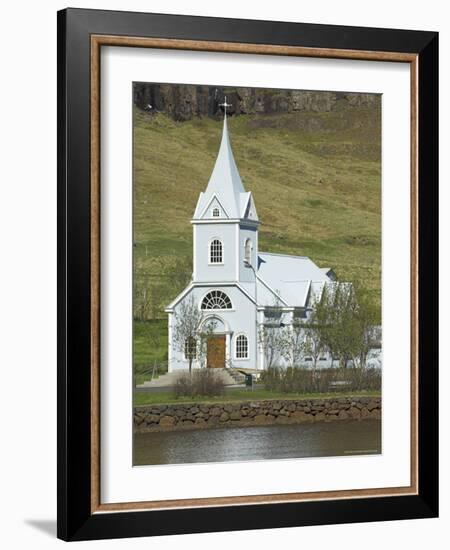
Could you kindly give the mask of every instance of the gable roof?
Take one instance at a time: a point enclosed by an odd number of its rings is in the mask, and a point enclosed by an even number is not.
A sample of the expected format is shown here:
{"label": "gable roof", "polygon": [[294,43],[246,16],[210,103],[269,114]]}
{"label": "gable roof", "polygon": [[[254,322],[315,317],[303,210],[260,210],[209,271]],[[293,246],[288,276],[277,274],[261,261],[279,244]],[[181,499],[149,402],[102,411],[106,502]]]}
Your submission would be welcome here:
{"label": "gable roof", "polygon": [[218,207],[220,212],[221,212],[222,216],[222,218],[224,214],[226,218],[230,218],[230,216],[220,200],[216,193],[214,193],[211,197],[209,201],[206,206],[201,213],[201,217],[208,217],[207,212],[208,211],[210,211],[212,216],[212,211],[214,207]]}
{"label": "gable roof", "polygon": [[[325,272],[307,257],[261,252],[258,256],[258,269],[257,273],[259,281],[258,288],[258,305],[269,306],[276,304],[277,298],[281,300],[281,306],[296,307],[306,307],[310,293],[316,294],[321,292],[324,284],[332,282]],[[271,288],[271,293],[266,292]]]}
{"label": "gable roof", "polygon": [[[348,283],[337,283],[325,274],[323,269],[318,267],[309,257],[294,256],[272,253],[259,253],[258,258],[257,285],[257,306],[268,307],[277,305],[284,308],[308,307],[312,297],[320,296],[326,283],[332,288],[339,284],[350,284]],[[254,289],[254,284],[242,282],[191,282],[164,310],[169,313],[194,287],[236,287],[255,304]]]}
{"label": "gable roof", "polygon": [[[222,137],[220,146],[214,168],[205,191],[200,193],[193,219],[197,219],[212,218],[211,214],[207,208],[215,195],[222,205],[224,210],[230,219],[238,219],[247,218],[257,222],[258,220],[256,212],[250,192],[246,192],[243,186],[241,179],[233,154],[229,138],[227,122],[227,118],[225,114],[223,125]],[[254,207],[248,208],[250,200]]]}
{"label": "gable roof", "polygon": [[[251,302],[255,303],[255,299],[251,292],[243,285],[237,282],[193,282],[191,281],[187,287],[165,307],[165,312],[172,312],[178,303],[188,295],[193,288],[227,288],[234,287],[240,290]],[[212,312],[215,310],[211,310]]]}

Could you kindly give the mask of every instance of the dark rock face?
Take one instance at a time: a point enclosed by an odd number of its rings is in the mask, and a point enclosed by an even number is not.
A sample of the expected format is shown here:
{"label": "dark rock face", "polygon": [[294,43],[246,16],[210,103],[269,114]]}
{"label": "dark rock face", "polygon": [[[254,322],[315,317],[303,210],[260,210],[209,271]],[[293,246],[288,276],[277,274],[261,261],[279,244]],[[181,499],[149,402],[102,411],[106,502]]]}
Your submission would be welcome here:
{"label": "dark rock face", "polygon": [[337,399],[279,400],[268,400],[237,403],[185,405],[169,406],[136,407],[134,411],[134,428],[136,432],[140,432],[207,428],[220,426],[227,427],[297,423],[371,418],[376,419],[381,419],[381,398],[377,397],[346,397]]}
{"label": "dark rock face", "polygon": [[229,106],[227,110],[229,115],[252,114],[289,113],[297,111],[325,112],[347,110],[354,108],[369,109],[380,105],[380,94],[368,94],[326,91],[321,92],[313,91],[285,90],[254,88],[229,88],[195,85],[181,85],[142,83],[133,83],[133,101],[137,107],[148,112],[163,112],[171,118],[177,121],[185,121],[197,117],[210,117],[215,118],[221,115],[223,110],[222,104],[226,95]]}

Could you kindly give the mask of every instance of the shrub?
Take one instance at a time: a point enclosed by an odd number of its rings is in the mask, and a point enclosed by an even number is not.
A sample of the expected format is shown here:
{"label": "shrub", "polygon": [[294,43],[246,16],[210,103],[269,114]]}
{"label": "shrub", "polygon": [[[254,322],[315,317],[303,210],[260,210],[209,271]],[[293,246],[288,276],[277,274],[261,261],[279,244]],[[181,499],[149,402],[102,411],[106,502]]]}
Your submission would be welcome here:
{"label": "shrub", "polygon": [[192,397],[197,396],[210,396],[208,397],[222,395],[224,392],[225,385],[221,376],[210,369],[204,369],[194,370],[190,376],[189,373],[184,373],[177,377],[173,390],[175,397],[188,396]]}
{"label": "shrub", "polygon": [[347,387],[354,391],[366,390],[371,391],[377,391],[381,390],[381,383],[382,379],[381,374],[381,369],[372,367],[368,368],[354,368],[336,369],[339,371],[337,380],[345,381],[348,383]]}
{"label": "shrub", "polygon": [[173,388],[173,392],[175,397],[186,396],[191,396],[193,390],[191,377],[187,374],[182,374],[176,378],[175,383]]}
{"label": "shrub", "polygon": [[325,393],[331,390],[335,390],[344,389],[350,391],[360,391],[364,390],[373,391],[381,390],[381,369],[371,368],[334,368],[315,370],[302,367],[289,367],[285,368],[271,367],[262,373],[261,380],[267,390],[289,393]]}

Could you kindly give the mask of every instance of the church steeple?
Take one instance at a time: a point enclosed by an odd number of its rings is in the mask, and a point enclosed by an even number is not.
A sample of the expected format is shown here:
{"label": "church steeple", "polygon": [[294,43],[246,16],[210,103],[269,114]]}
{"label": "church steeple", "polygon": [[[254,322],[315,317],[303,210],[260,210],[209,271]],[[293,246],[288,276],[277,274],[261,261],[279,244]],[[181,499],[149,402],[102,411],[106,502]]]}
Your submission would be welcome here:
{"label": "church steeple", "polygon": [[229,137],[226,110],[227,105],[225,97],[225,113],[223,122],[222,137],[219,150],[214,167],[205,192],[200,193],[194,215],[193,220],[207,219],[216,217],[230,219],[246,219],[259,222],[251,193],[245,191],[233,154]]}
{"label": "church steeple", "polygon": [[248,263],[253,266],[257,266],[258,242],[258,230],[259,222],[251,192],[245,191],[233,154],[229,137],[226,110],[227,105],[225,99],[225,114],[223,122],[222,137],[214,168],[205,191],[200,194],[192,221],[193,228],[193,282],[198,283],[221,284],[239,282],[245,284],[254,282],[254,272],[247,267]]}

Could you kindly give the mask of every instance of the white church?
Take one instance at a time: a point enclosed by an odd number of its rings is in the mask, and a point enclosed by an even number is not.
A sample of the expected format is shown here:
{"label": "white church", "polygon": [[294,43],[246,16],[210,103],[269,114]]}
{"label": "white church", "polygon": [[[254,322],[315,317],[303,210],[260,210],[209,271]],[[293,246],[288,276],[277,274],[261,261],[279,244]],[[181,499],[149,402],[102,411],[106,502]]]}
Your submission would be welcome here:
{"label": "white church", "polygon": [[[214,332],[207,342],[206,358],[194,360],[193,367],[205,366],[215,368],[231,367],[253,371],[265,369],[267,361],[266,356],[258,338],[258,331],[262,324],[271,321],[275,311],[279,318],[281,312],[283,326],[307,315],[308,306],[313,298],[320,295],[324,285],[335,280],[334,274],[330,269],[320,268],[307,257],[261,252],[258,246],[258,230],[260,223],[252,193],[245,191],[233,155],[230,143],[225,112],[221,144],[212,174],[205,191],[200,193],[191,223],[193,228],[193,271],[191,283],[164,309],[168,314],[168,372],[189,368],[185,354],[173,341],[174,316],[183,301],[192,300],[204,312],[204,323],[212,323]],[[323,366],[329,366],[330,357],[322,357]]]}

